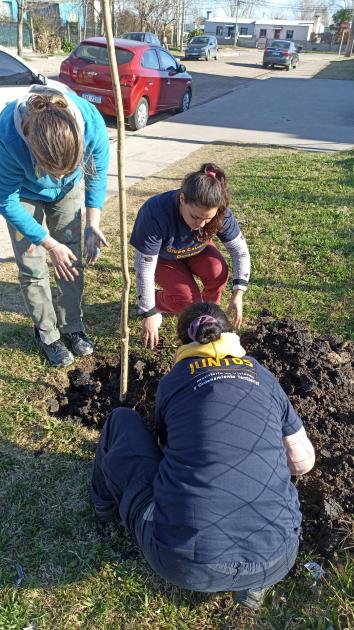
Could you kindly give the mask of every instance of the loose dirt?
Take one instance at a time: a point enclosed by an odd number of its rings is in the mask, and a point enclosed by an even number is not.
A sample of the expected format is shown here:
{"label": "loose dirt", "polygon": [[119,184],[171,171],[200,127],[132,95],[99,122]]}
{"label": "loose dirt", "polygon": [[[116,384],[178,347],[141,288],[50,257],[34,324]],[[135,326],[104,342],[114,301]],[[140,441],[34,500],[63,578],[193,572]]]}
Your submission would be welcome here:
{"label": "loose dirt", "polygon": [[[248,354],[255,357],[277,377],[303,422],[316,451],[316,466],[309,474],[295,481],[299,493],[303,517],[303,549],[316,549],[325,556],[331,555],[349,534],[353,507],[349,481],[353,472],[354,457],[350,447],[353,443],[353,427],[351,416],[352,345],[338,336],[334,336],[324,339],[313,337],[304,324],[290,319],[275,321],[269,312],[263,312],[255,329],[242,336],[242,342]],[[81,367],[69,372],[69,385],[58,396],[47,401],[48,413],[66,420],[101,428],[106,416],[114,407],[119,406],[119,366],[115,357],[88,357],[81,362]],[[131,353],[130,362],[129,396],[126,404],[143,415],[150,429],[154,430],[153,410],[156,391],[159,380],[172,366],[162,348],[153,357]]]}

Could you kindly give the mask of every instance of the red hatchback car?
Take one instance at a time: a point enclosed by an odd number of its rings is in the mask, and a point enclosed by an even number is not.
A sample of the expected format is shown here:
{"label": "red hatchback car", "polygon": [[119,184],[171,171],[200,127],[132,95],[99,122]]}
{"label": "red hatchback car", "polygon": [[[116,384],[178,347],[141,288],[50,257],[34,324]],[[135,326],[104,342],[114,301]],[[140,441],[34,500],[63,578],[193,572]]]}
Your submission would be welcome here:
{"label": "red hatchback car", "polygon": [[[122,94],[124,113],[130,127],[135,130],[145,127],[150,116],[166,110],[185,111],[189,109],[192,95],[192,79],[184,66],[178,63],[174,57],[163,48],[131,40],[115,39],[116,56]],[[83,40],[61,65],[59,79],[82,97],[95,104],[103,114],[115,116],[115,108],[106,40],[103,36]]]}

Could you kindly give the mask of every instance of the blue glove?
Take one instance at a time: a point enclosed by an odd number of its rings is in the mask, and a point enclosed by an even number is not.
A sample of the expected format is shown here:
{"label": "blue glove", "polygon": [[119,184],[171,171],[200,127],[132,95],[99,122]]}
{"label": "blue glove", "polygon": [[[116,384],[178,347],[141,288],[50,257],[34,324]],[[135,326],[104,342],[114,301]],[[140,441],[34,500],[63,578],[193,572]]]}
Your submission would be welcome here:
{"label": "blue glove", "polygon": [[97,227],[86,227],[84,235],[84,256],[88,264],[94,264],[100,254],[101,244],[108,246],[106,239],[101,230]]}

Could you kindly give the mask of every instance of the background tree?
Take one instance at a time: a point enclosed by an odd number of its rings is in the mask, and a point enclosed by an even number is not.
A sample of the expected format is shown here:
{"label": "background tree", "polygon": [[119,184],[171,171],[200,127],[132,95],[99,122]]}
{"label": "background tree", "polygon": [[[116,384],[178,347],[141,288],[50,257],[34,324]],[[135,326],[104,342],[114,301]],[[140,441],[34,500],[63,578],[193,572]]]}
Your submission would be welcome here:
{"label": "background tree", "polygon": [[27,8],[27,0],[16,0],[18,13],[17,18],[17,54],[22,57],[23,53],[23,27],[24,15]]}
{"label": "background tree", "polygon": [[344,21],[348,21],[350,25],[350,23],[352,18],[352,10],[349,8],[341,8],[334,13],[332,17],[333,21],[333,27],[338,31],[340,30],[341,24]]}

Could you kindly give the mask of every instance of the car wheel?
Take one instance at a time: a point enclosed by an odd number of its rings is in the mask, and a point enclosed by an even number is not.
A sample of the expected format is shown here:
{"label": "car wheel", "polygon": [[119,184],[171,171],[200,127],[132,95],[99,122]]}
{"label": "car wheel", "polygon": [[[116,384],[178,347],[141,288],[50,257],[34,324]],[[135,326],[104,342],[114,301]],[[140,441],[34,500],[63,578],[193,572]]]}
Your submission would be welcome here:
{"label": "car wheel", "polygon": [[292,68],[292,63],[291,60],[289,64],[285,66],[286,70],[286,71],[290,71]]}
{"label": "car wheel", "polygon": [[190,90],[186,90],[182,98],[182,101],[180,106],[177,110],[177,113],[180,113],[188,111],[190,107],[191,99],[191,94]]}
{"label": "car wheel", "polygon": [[128,123],[131,129],[135,131],[142,128],[146,126],[149,116],[149,109],[147,100],[143,96],[139,101],[137,105],[136,109],[133,115],[128,118]]}
{"label": "car wheel", "polygon": [[215,60],[218,60],[219,53],[217,52],[219,51],[217,51],[214,57]]}
{"label": "car wheel", "polygon": [[210,57],[210,51],[207,51],[206,53],[205,60],[208,61],[209,61]]}
{"label": "car wheel", "polygon": [[263,62],[262,66],[264,67],[262,68],[267,68],[268,66],[268,64]]}

